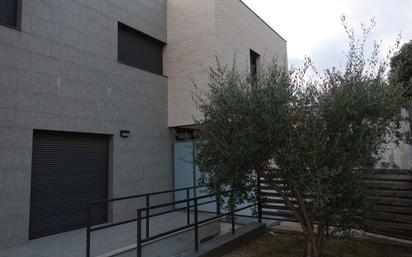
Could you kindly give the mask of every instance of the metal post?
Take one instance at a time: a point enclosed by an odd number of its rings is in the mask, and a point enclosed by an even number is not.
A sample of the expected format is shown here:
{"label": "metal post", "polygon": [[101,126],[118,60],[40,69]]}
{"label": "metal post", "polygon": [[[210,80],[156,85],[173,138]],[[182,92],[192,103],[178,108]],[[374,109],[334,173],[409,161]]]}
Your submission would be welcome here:
{"label": "metal post", "polygon": [[258,212],[258,222],[261,223],[262,223],[262,207],[261,190],[261,180],[259,175],[257,172],[257,190]]}
{"label": "metal post", "polygon": [[150,206],[150,202],[149,195],[146,195],[146,238],[150,237],[149,236],[150,228],[150,212],[149,208]]}
{"label": "metal post", "polygon": [[187,207],[186,205],[187,215],[187,225],[191,224],[190,223],[190,200],[189,202],[190,196],[190,188],[187,188],[186,191],[186,197],[187,201],[186,203]]}
{"label": "metal post", "polygon": [[326,227],[326,237],[329,238],[330,237],[329,226],[327,222]]}
{"label": "metal post", "polygon": [[232,235],[236,234],[235,233],[235,215],[234,211],[235,205],[234,207],[233,191],[231,191],[231,195],[230,198],[231,204],[230,202],[231,206],[230,209],[231,219]]}
{"label": "metal post", "polygon": [[232,231],[232,235],[236,234],[235,233],[235,217],[233,207],[231,210],[231,221]]}
{"label": "metal post", "polygon": [[88,203],[86,210],[86,235],[86,257],[90,257],[90,238],[91,214],[91,209],[89,204]]}
{"label": "metal post", "polygon": [[195,251],[198,251],[199,249],[199,245],[198,232],[199,228],[198,223],[198,205],[197,198],[195,198],[194,201],[194,221],[195,239]]}
{"label": "metal post", "polygon": [[142,247],[141,240],[142,242],[141,233],[141,210],[139,209],[137,209],[137,246],[136,251],[137,257],[141,257],[142,256],[142,252],[141,245]]}
{"label": "metal post", "polygon": [[192,151],[193,149],[192,155],[192,159],[193,163],[192,167],[193,177],[193,183],[194,191],[193,196],[196,197],[197,195],[197,186],[198,182],[196,176],[196,143],[192,133]]}
{"label": "metal post", "polygon": [[217,215],[220,215],[221,214],[221,210],[220,195],[220,189],[219,191],[215,197],[216,199],[216,211]]}

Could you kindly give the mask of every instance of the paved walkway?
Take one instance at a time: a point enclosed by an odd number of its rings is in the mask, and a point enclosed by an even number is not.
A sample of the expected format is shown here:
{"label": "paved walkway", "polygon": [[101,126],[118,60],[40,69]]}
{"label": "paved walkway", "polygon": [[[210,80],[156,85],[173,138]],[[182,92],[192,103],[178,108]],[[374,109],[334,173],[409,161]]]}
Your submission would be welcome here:
{"label": "paved walkway", "polygon": [[[80,229],[38,239],[32,240],[25,244],[2,250],[0,250],[0,257],[81,257],[85,256],[86,229]],[[94,232],[91,235],[91,256],[95,256],[128,246],[136,243],[136,222],[126,224]],[[180,226],[186,225],[186,212],[175,212],[160,216],[150,218],[150,235],[158,234]],[[211,215],[211,214],[199,214],[199,221]],[[142,235],[144,238],[145,232],[145,225],[142,221]]]}

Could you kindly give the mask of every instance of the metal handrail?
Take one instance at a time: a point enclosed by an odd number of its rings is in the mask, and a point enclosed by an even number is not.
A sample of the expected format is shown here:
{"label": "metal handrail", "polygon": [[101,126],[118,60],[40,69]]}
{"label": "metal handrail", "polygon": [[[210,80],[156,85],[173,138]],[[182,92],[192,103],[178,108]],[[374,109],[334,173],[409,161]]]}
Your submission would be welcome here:
{"label": "metal handrail", "polygon": [[[235,234],[235,225],[234,221],[235,213],[245,209],[258,205],[258,222],[262,222],[262,208],[259,202],[225,213],[221,213],[220,201],[217,201],[216,197],[212,200],[199,203],[198,201],[204,199],[216,196],[212,194],[190,197],[190,190],[195,190],[194,192],[199,188],[203,188],[206,186],[195,186],[193,187],[187,187],[183,188],[129,196],[101,200],[92,202],[87,205],[86,234],[86,257],[90,257],[91,252],[90,249],[91,232],[100,230],[137,221],[137,256],[141,257],[141,248],[142,244],[189,228],[194,227],[195,233],[195,250],[198,251],[199,247],[199,226],[205,223],[220,219],[223,217],[230,215],[232,226],[232,234]],[[137,209],[137,214],[136,218],[110,224],[106,225],[102,225],[92,228],[91,223],[91,210],[92,206],[100,204],[106,204],[112,202],[140,198],[144,197],[146,200],[146,207]],[[173,212],[179,211],[182,210],[186,210],[187,214],[187,225],[154,235],[150,237],[150,218]],[[150,196],[178,192],[180,191],[186,191],[186,199],[150,206]],[[216,216],[211,217],[201,221],[198,220],[198,207],[202,205],[213,203],[216,202]],[[186,203],[186,206],[153,214],[149,213],[152,210],[185,203]],[[145,239],[142,239],[141,230],[141,221],[146,219],[146,226],[145,231],[146,235]],[[194,213],[194,222],[190,223],[190,212],[193,207]],[[251,217],[256,218],[255,216],[240,215],[246,217]],[[146,215],[142,215],[143,211]]]}
{"label": "metal handrail", "polygon": [[[135,218],[133,219],[127,220],[106,225],[97,226],[96,228],[90,228],[90,232],[92,232],[112,227],[125,224],[136,221],[137,219]],[[187,207],[183,207],[179,208],[154,214],[142,216],[142,218],[146,218],[148,217],[150,218],[170,213],[178,211],[187,209]],[[146,208],[143,208],[140,210],[145,211],[151,211],[149,210],[165,207],[172,205],[173,204],[166,203],[164,204],[154,206],[150,206]],[[216,201],[217,200],[212,200],[210,201],[201,203],[198,205],[203,205],[212,203]],[[175,201],[174,204],[186,203],[187,201],[186,199],[184,200]],[[202,196],[201,199],[205,198],[209,198],[215,195],[209,194],[211,195]],[[193,197],[190,201],[191,201],[195,200],[194,199]],[[195,206],[191,205],[190,208],[194,207]]]}
{"label": "metal handrail", "polygon": [[[187,196],[190,196],[190,189],[195,191],[200,188],[204,188],[207,186],[193,186],[191,187],[187,187],[176,189],[167,190],[154,192],[122,197],[112,198],[99,200],[88,203],[86,209],[86,257],[90,257],[91,251],[90,252],[91,242],[91,232],[100,230],[133,222],[138,220],[136,219],[131,219],[106,225],[99,226],[95,228],[92,228],[91,221],[91,214],[93,206],[103,204],[107,204],[111,202],[127,200],[141,198],[145,197],[146,201],[146,207],[150,207],[150,196],[172,193],[183,191],[187,191]],[[147,210],[146,215],[147,216],[143,218],[148,218],[176,211],[177,210],[173,210],[166,212],[160,213],[152,215],[153,216],[148,215],[149,210]],[[149,232],[149,222],[146,222],[146,235],[148,238]],[[185,207],[181,209],[186,209]]]}
{"label": "metal handrail", "polygon": [[94,205],[111,202],[116,201],[126,200],[135,198],[139,198],[144,197],[148,195],[150,196],[162,194],[171,193],[182,191],[184,191],[188,189],[193,189],[204,188],[207,186],[193,186],[191,187],[187,187],[176,189],[167,190],[163,191],[159,191],[150,193],[147,193],[135,195],[122,197],[105,199],[94,201],[87,203],[90,205]]}
{"label": "metal handrail", "polygon": [[[201,221],[198,220],[198,206],[215,202],[219,202],[215,200],[201,203],[198,203],[198,200],[215,196],[211,194],[212,195],[207,195],[190,198],[183,200],[175,201],[171,202],[148,207],[144,208],[137,208],[137,234],[136,257],[142,257],[142,244],[152,241],[165,236],[185,230],[189,228],[194,227],[194,231],[195,251],[199,251],[199,226],[206,223],[216,220],[218,220],[225,216],[231,215],[232,235],[236,234],[235,233],[235,213],[245,209],[247,209],[260,204],[257,203],[251,204],[247,206],[230,211],[231,212],[223,213],[217,212],[216,216],[205,219]],[[141,230],[141,223],[144,218],[141,213],[147,211],[181,203],[185,203],[183,202],[187,202],[187,207],[182,207],[188,209],[189,211],[192,206],[194,207],[194,223],[183,226],[164,232],[157,234],[153,236],[142,239]],[[262,215],[258,213],[258,222],[261,222]],[[192,200],[194,203],[193,205],[189,205]],[[146,225],[148,222],[146,220]]]}

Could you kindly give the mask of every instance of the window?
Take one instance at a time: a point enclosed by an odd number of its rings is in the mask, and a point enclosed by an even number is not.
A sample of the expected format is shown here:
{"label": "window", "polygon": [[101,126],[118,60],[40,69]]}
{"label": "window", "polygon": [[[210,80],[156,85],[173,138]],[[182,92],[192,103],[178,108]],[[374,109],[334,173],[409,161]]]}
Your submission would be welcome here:
{"label": "window", "polygon": [[258,62],[260,55],[255,52],[252,50],[250,50],[250,63],[251,77],[254,78],[257,74]]}
{"label": "window", "polygon": [[256,82],[256,78],[258,71],[258,64],[260,55],[255,52],[252,50],[250,50],[250,65],[251,79],[251,83],[252,87],[256,86],[257,80]]}
{"label": "window", "polygon": [[20,0],[0,0],[0,24],[3,25],[10,27],[18,28],[20,24],[19,23],[19,18]]}
{"label": "window", "polygon": [[162,75],[163,73],[163,51],[164,43],[132,28],[122,23],[118,23],[118,61],[124,64],[128,65],[150,72]]}

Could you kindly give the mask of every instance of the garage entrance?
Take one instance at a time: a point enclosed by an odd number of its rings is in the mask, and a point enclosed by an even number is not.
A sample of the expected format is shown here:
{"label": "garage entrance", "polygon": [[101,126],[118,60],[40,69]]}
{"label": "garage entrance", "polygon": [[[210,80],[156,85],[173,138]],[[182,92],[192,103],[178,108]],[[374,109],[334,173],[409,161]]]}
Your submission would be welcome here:
{"label": "garage entrance", "polygon": [[[33,137],[32,169],[31,188],[29,238],[33,239],[85,227],[86,223],[86,207],[88,202],[108,198],[108,137],[103,135],[35,130]],[[91,215],[91,220],[94,225],[107,222],[107,205],[105,206],[95,206]]]}

